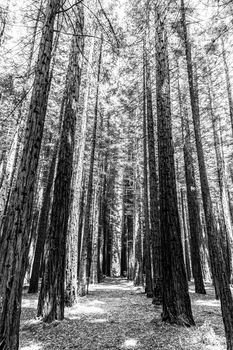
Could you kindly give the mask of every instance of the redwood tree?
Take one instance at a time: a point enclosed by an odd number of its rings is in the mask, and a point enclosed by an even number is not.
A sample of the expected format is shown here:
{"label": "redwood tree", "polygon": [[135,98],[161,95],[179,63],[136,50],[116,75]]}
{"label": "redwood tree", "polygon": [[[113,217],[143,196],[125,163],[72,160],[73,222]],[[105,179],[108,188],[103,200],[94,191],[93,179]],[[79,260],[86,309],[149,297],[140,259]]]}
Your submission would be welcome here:
{"label": "redwood tree", "polygon": [[0,246],[0,272],[2,300],[2,309],[0,323],[0,340],[1,348],[14,350],[18,349],[19,343],[19,327],[21,308],[21,303],[23,282],[27,264],[28,252],[30,244],[30,230],[32,217],[34,188],[36,181],[38,163],[43,133],[44,123],[47,106],[48,93],[49,69],[50,65],[54,30],[54,25],[56,14],[60,4],[60,0],[49,0],[46,8],[45,19],[39,49],[38,58],[35,69],[35,75],[28,115],[23,149],[14,191],[12,192],[2,231]]}
{"label": "redwood tree", "polygon": [[163,307],[162,320],[172,323],[190,326],[194,324],[192,313],[184,262],[183,255],[181,237],[181,231],[179,219],[176,186],[174,156],[174,151],[172,143],[171,117],[170,94],[170,83],[167,44],[167,36],[165,28],[165,16],[159,12],[158,6],[155,8],[156,20],[156,62],[157,104],[158,126],[158,145],[159,167],[160,211],[160,222],[162,250],[162,259]]}
{"label": "redwood tree", "polygon": [[65,303],[64,296],[65,272],[66,262],[66,243],[68,224],[68,220],[70,211],[71,189],[71,183],[73,168],[73,159],[76,124],[76,117],[79,100],[79,94],[81,79],[81,72],[83,48],[84,43],[82,34],[84,21],[83,5],[79,4],[76,9],[76,20],[73,39],[71,45],[70,53],[63,104],[64,108],[61,112],[63,112],[63,121],[56,177],[55,181],[50,225],[46,244],[45,263],[38,305],[38,314],[43,316],[44,321],[50,322],[56,319],[62,320],[64,317],[64,307]]}

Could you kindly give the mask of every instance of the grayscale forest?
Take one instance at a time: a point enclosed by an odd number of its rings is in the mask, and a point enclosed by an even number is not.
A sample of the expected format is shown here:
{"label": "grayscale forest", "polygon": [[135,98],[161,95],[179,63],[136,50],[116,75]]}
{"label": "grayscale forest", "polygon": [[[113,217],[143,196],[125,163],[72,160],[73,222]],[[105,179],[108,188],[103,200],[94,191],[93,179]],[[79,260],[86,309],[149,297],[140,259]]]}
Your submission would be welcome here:
{"label": "grayscale forest", "polygon": [[233,350],[233,41],[233,1],[225,0],[0,0],[0,350],[56,350],[60,349],[101,350],[109,349],[162,350]]}

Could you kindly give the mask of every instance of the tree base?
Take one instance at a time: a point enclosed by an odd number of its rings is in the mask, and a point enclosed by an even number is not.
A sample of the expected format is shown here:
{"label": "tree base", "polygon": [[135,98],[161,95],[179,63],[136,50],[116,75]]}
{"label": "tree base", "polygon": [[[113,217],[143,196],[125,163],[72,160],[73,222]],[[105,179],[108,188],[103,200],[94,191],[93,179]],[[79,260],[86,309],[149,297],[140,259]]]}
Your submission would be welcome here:
{"label": "tree base", "polygon": [[171,324],[175,324],[180,326],[184,326],[188,327],[195,326],[195,323],[193,319],[187,315],[186,314],[172,315],[167,312],[163,312],[161,315],[162,319],[162,323],[163,322]]}

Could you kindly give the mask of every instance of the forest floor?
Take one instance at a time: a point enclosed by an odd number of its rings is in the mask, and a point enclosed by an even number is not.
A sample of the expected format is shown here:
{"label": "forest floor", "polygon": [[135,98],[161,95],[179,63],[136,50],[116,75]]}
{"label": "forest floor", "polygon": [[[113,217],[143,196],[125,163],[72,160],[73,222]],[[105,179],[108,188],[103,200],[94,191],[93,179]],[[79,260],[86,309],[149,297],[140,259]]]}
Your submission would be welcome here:
{"label": "forest floor", "polygon": [[20,350],[49,350],[68,349],[95,350],[114,349],[125,350],[129,349],[142,350],[158,349],[165,350],[222,350],[226,348],[224,336],[224,330],[221,316],[220,303],[214,299],[214,292],[211,285],[206,285],[207,295],[194,294],[194,285],[190,283],[190,291],[193,313],[197,326],[189,328],[162,323],[160,317],[162,307],[152,305],[151,299],[147,299],[141,287],[134,287],[132,282],[118,278],[112,279],[106,278],[103,283],[91,286],[89,295],[81,298],[76,305],[65,310],[65,320],[61,322],[57,321],[50,324],[45,324],[36,318],[37,296],[24,293],[23,298],[20,337]]}

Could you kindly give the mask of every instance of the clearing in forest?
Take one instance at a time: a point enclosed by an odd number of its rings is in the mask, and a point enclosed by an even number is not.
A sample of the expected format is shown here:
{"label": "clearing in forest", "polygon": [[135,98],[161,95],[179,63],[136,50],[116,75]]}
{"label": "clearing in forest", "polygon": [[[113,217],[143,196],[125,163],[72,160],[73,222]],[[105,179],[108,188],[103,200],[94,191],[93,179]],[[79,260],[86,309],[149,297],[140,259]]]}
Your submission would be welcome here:
{"label": "clearing in forest", "polygon": [[166,324],[160,322],[161,307],[152,305],[151,299],[147,299],[141,287],[134,287],[132,282],[121,278],[106,278],[104,282],[90,287],[89,295],[81,298],[75,306],[66,309],[64,322],[56,321],[50,324],[46,324],[36,319],[37,295],[24,294],[22,308],[20,338],[20,350],[39,350],[78,349],[82,350],[127,349],[148,350],[152,349],[218,350],[226,349],[220,306],[219,302],[214,299],[214,294],[211,285],[206,285],[207,295],[194,294],[192,283],[190,287],[193,313],[195,318],[196,327],[189,328]]}

